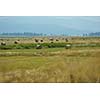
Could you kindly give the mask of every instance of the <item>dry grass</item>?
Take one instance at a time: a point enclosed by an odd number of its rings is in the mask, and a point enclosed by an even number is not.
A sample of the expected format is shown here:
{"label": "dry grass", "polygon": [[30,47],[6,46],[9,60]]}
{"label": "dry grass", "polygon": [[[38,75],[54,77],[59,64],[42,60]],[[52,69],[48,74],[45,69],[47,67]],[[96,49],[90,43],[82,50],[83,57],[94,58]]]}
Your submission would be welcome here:
{"label": "dry grass", "polygon": [[[74,47],[72,48],[67,50],[64,48],[47,48],[49,49],[44,48],[40,50],[32,49],[25,49],[19,50],[21,49],[11,50],[0,50],[0,82],[41,82],[39,83],[48,82],[53,82],[74,83],[84,83],[82,82],[88,83],[86,82],[99,83],[100,81],[100,47],[80,47],[76,48]],[[91,37],[87,38],[79,37],[68,37],[69,42],[73,44],[74,43],[83,43],[87,44],[100,43],[100,38]],[[20,42],[21,43],[34,43],[34,38],[20,38]],[[14,41],[19,39],[19,38],[11,38],[10,37],[8,42],[7,40],[8,38],[4,38],[4,40],[7,44],[14,44]],[[59,38],[59,41],[53,41],[56,42],[64,42],[66,41],[61,39],[64,37],[56,37],[54,38]],[[44,42],[47,43],[51,41],[47,40],[50,38],[48,37],[43,37]],[[41,37],[37,38],[40,39],[41,39]]]}
{"label": "dry grass", "polygon": [[[66,37],[65,36],[55,36],[55,37],[53,37],[54,38],[54,42],[57,43],[61,42],[62,43],[62,42],[65,42],[65,40],[64,40],[65,38],[67,38],[70,43],[100,43],[100,37],[67,37],[67,36]],[[35,43],[35,41],[33,40],[38,39],[41,40],[42,39],[44,40],[44,43],[50,43],[50,40],[49,39],[50,39],[50,37],[30,37],[30,38],[27,38],[27,37],[21,37],[20,38],[18,37],[18,38],[17,37],[9,38],[7,36],[6,38],[0,38],[0,39],[3,39],[3,41],[5,41],[6,42],[6,44],[14,44],[14,41],[16,41],[16,40],[20,40],[19,43]],[[59,41],[56,41],[56,39],[59,39]],[[2,42],[2,40],[0,40],[0,44]],[[64,38],[64,39],[63,39]]]}
{"label": "dry grass", "polygon": [[[57,49],[44,50],[46,51],[44,55],[39,51],[37,52],[35,51],[36,54],[40,53],[42,55],[32,56],[13,56],[9,56],[5,57],[5,56],[0,57],[0,82],[42,82],[65,82],[83,82],[100,82],[100,49],[98,48],[91,49],[87,48],[89,49],[74,49],[70,50],[60,49],[55,50]],[[17,50],[16,52],[18,52]],[[46,54],[47,53],[49,54]]]}

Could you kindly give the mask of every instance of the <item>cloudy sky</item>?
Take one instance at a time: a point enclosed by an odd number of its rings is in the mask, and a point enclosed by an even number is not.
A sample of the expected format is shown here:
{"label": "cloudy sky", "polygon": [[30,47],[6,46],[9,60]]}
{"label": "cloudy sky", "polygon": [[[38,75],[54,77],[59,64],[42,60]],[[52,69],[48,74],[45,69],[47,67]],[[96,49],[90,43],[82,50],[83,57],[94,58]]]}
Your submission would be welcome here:
{"label": "cloudy sky", "polygon": [[75,35],[79,34],[80,35],[84,33],[95,32],[100,32],[100,16],[19,16],[21,17],[17,16],[0,16],[0,32],[35,32],[51,34],[51,33],[54,34],[59,34],[63,33],[68,34]]}

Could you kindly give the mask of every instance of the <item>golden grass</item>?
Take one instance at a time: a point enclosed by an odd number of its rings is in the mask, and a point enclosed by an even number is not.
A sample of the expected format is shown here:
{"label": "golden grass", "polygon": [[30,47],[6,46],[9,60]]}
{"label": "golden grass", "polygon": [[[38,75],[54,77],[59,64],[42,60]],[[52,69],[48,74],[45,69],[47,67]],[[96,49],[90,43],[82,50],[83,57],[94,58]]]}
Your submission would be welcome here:
{"label": "golden grass", "polygon": [[[5,56],[0,57],[0,82],[41,82],[39,83],[46,82],[62,82],[64,83],[69,82],[67,83],[74,82],[78,83],[83,82],[93,82],[100,82],[100,49],[98,48],[94,48],[96,49],[73,49],[69,50],[61,49],[48,49],[44,50],[44,56],[39,50],[38,52],[34,51],[35,53],[39,53],[42,55],[30,56],[31,55],[25,56],[9,56],[5,57]],[[18,53],[26,52],[26,50],[24,51],[15,51]],[[6,52],[5,50],[4,53]],[[30,52],[32,52],[31,50]]]}
{"label": "golden grass", "polygon": [[[65,36],[67,37],[63,36],[54,36],[56,37],[52,37],[54,38],[54,42],[57,43],[61,42],[65,42],[66,41],[61,38],[67,38],[68,39],[70,43],[100,43],[100,37],[71,37]],[[20,40],[19,43],[35,43],[34,39],[39,39],[39,40],[43,39],[44,41],[44,43],[49,43],[50,42],[49,38],[51,37],[29,37],[31,38],[23,37],[18,38],[20,37],[16,38],[18,37],[9,38],[7,37],[2,39],[8,44],[14,44],[14,41],[19,40]],[[56,41],[56,39],[59,39],[59,41]],[[1,40],[0,40],[1,43],[3,41]],[[8,40],[9,40],[9,41],[8,42]]]}

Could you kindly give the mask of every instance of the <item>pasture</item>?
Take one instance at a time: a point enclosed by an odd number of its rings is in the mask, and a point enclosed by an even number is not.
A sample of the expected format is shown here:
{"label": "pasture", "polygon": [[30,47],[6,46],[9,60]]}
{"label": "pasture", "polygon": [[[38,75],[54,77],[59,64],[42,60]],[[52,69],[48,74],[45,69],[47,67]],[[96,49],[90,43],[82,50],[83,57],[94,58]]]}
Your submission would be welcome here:
{"label": "pasture", "polygon": [[[34,37],[32,38],[0,38],[0,44],[3,40],[6,44],[7,45],[0,45],[0,82],[15,82],[13,83],[19,82],[17,83],[21,82],[25,83],[27,82],[34,83],[48,83],[46,82],[53,83],[90,83],[88,82],[97,83],[95,82],[99,83],[100,81],[100,38],[98,37],[53,37],[53,40],[50,40],[51,37]],[[40,49],[36,49],[36,46],[37,44],[42,45],[42,48]],[[65,46],[68,44],[72,45],[71,46],[71,48],[67,48],[67,50]],[[39,41],[40,42],[36,42],[35,39],[38,39]],[[14,42],[16,41],[20,41],[16,44]],[[67,42],[65,38],[69,39],[68,40]],[[39,40],[43,40],[42,42]]]}

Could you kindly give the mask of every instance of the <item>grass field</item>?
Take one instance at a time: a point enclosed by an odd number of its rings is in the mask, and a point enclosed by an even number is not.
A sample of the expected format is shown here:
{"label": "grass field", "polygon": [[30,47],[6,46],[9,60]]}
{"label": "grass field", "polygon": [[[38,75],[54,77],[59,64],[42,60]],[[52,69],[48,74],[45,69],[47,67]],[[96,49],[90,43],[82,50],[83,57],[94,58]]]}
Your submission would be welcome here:
{"label": "grass field", "polygon": [[[53,37],[53,43],[50,43],[49,37],[36,37],[34,38],[0,38],[0,44],[2,41],[6,42],[6,45],[0,45],[0,82],[25,82],[46,83],[48,82],[53,83],[57,82],[57,83],[61,82],[62,83],[90,83],[88,82],[97,83],[95,82],[99,83],[100,81],[100,38],[98,37],[68,37],[68,42],[66,42],[63,38],[65,37]],[[34,39],[36,38],[40,40],[42,39],[44,40],[43,43],[35,43]],[[38,44],[42,45],[42,49],[36,49],[36,45]],[[71,44],[71,48],[67,49],[65,49],[65,45],[67,44]],[[16,40],[20,40],[18,44],[14,44],[15,39]],[[59,39],[59,41],[56,41],[56,39]]]}
{"label": "grass field", "polygon": [[37,50],[35,49],[26,49],[20,50],[22,49],[10,50],[0,50],[0,82],[41,82],[39,83],[46,82],[70,82],[83,82],[100,82],[100,48],[98,47],[92,47],[94,48],[88,47],[77,48],[68,49],[62,48],[46,48]]}

